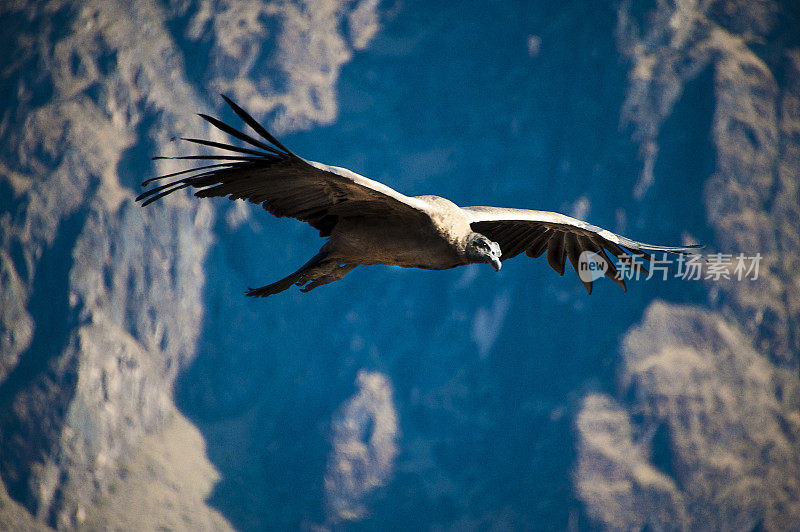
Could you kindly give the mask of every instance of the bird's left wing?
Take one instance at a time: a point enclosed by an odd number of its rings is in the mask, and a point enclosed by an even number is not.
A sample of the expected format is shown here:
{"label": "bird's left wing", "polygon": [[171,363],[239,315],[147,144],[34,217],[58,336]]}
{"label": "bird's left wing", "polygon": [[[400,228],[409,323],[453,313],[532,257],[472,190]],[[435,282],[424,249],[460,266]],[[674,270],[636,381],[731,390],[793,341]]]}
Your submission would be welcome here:
{"label": "bird's left wing", "polygon": [[162,179],[177,178],[140,194],[137,198],[144,206],[180,189],[192,187],[196,197],[227,197],[233,200],[240,198],[259,205],[275,216],[289,216],[308,223],[327,236],[342,216],[390,216],[396,219],[416,219],[426,216],[427,204],[417,199],[403,195],[390,187],[345,169],[305,160],[291,152],[245,111],[231,100],[223,95],[224,99],[237,115],[259,135],[260,140],[217,119],[203,114],[199,115],[220,130],[245,143],[246,147],[194,138],[182,139],[196,144],[224,150],[229,154],[156,157],[156,159],[172,159],[216,161],[210,164],[153,178],[143,182],[143,187]]}
{"label": "bird's left wing", "polygon": [[[607,275],[624,290],[626,289],[624,278],[606,254],[608,252],[632,268],[647,272],[640,262],[634,261],[634,256],[650,261],[654,260],[648,252],[663,252],[681,254],[692,254],[699,246],[663,246],[647,244],[629,239],[583,221],[554,212],[480,206],[462,207],[470,219],[471,228],[498,243],[501,249],[501,260],[509,259],[523,252],[530,257],[537,258],[547,251],[547,262],[560,275],[564,274],[565,260],[569,259],[575,271],[579,273],[579,260],[581,253],[587,251],[597,254],[598,259],[604,259],[608,267]],[[593,282],[580,279],[590,294]]]}

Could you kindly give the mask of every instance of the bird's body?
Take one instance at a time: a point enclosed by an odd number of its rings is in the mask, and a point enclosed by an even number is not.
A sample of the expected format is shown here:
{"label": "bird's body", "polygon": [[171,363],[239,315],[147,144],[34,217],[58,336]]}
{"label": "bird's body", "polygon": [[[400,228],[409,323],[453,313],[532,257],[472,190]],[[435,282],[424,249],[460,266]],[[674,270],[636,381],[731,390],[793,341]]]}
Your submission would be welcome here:
{"label": "bird's body", "polygon": [[329,242],[332,255],[346,262],[362,265],[373,265],[380,264],[440,270],[467,264],[467,260],[460,251],[462,237],[455,226],[438,226],[432,218],[428,223],[404,224],[387,217],[366,218],[362,217],[351,217],[340,221],[332,231]]}
{"label": "bird's body", "polygon": [[[199,139],[184,140],[237,153],[233,155],[184,156],[175,158],[224,161],[144,181],[143,186],[156,180],[187,174],[191,174],[143,193],[138,198],[146,205],[181,188],[193,187],[197,197],[218,196],[247,200],[260,205],[275,216],[290,216],[309,223],[328,239],[318,254],[294,273],[275,283],[248,291],[249,296],[268,296],[299,284],[304,292],[340,279],[355,267],[380,264],[439,270],[475,263],[489,263],[498,271],[502,261],[523,252],[536,258],[546,251],[548,263],[562,275],[566,258],[578,269],[579,254],[589,251],[607,262],[609,277],[624,289],[625,283],[607,256],[606,251],[619,259],[631,259],[634,255],[650,260],[646,250],[688,254],[692,247],[653,246],[634,241],[573,218],[553,212],[493,207],[460,207],[446,198],[430,195],[411,197],[346,169],[304,160],[287,149],[240,107],[223,96],[232,109],[265,140],[256,139],[212,117],[200,115],[216,127],[249,144],[247,148]],[[593,279],[588,280],[580,278],[590,294]]]}

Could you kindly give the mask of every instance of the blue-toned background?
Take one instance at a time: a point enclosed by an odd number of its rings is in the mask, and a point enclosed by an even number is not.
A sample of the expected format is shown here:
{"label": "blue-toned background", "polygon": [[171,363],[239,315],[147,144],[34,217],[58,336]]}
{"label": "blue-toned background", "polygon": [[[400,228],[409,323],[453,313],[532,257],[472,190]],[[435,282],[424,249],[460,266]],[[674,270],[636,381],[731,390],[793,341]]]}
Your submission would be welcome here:
{"label": "blue-toned background", "polygon": [[[0,76],[0,418],[0,523],[6,527],[224,529],[661,529],[665,528],[784,529],[799,521],[800,386],[798,380],[800,105],[800,13],[791,3],[714,1],[702,6],[585,2],[360,2],[62,2],[3,5]],[[297,269],[323,244],[315,230],[294,220],[276,219],[248,204],[174,196],[143,210],[133,202],[142,179],[181,168],[149,159],[195,149],[170,138],[217,135],[193,113],[210,112],[237,124],[217,93],[232,95],[300,156],[354,170],[409,194],[440,194],[461,205],[482,204],[560,211],[642,241],[664,244],[704,242],[710,252],[764,256],[755,281],[629,281],[627,293],[603,280],[588,297],[570,266],[562,279],[544,261],[518,257],[497,273],[484,265],[439,272],[383,267],[358,268],[341,281],[303,295],[294,289],[261,301],[247,299],[245,287],[265,285]]]}

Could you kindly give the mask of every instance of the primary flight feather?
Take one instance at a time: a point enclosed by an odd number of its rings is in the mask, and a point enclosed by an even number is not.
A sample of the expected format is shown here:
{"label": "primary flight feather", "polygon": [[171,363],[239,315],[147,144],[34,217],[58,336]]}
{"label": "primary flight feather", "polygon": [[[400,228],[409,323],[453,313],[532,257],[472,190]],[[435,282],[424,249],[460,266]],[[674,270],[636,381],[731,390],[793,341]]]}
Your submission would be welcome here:
{"label": "primary flight feather", "polygon": [[[577,272],[580,254],[588,251],[595,254],[596,260],[605,261],[611,279],[625,290],[625,281],[608,257],[607,253],[640,269],[645,269],[633,256],[653,260],[648,252],[691,253],[696,246],[680,247],[658,246],[637,242],[571,217],[553,212],[480,206],[460,207],[445,198],[431,195],[408,197],[385,185],[345,169],[305,160],[291,152],[250,115],[224,94],[225,103],[261,138],[256,138],[210,116],[199,115],[214,126],[249,146],[245,147],[193,138],[183,140],[227,151],[226,155],[195,155],[168,158],[218,162],[150,179],[144,182],[143,186],[169,178],[175,179],[146,191],[136,198],[145,206],[177,190],[192,186],[196,197],[227,197],[259,204],[276,217],[289,216],[308,223],[328,239],[317,254],[297,271],[277,282],[247,291],[247,296],[266,297],[298,284],[303,292],[337,280],[357,266],[379,264],[430,269],[446,269],[473,263],[488,263],[499,271],[503,261],[522,253],[535,258],[546,253],[549,265],[562,276],[567,257]],[[591,294],[593,282],[582,277],[581,281]]]}

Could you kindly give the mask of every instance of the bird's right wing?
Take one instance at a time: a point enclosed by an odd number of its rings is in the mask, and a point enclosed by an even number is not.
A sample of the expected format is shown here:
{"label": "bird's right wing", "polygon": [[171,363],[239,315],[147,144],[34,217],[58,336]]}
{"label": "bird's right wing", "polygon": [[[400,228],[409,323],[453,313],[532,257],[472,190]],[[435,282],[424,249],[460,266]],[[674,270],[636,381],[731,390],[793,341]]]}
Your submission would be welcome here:
{"label": "bird's right wing", "polygon": [[201,114],[200,116],[217,128],[248,145],[244,147],[195,138],[183,139],[190,142],[227,151],[225,155],[200,155],[158,158],[211,161],[219,162],[149,179],[142,186],[167,178],[178,178],[147,191],[136,197],[144,206],[180,189],[192,187],[196,197],[227,197],[232,200],[243,199],[261,206],[276,217],[289,216],[308,223],[327,236],[342,216],[390,216],[395,218],[418,219],[426,216],[426,203],[404,195],[385,185],[345,169],[305,160],[291,152],[245,111],[231,100],[223,95],[224,99],[234,112],[263,139],[255,138],[215,118]]}
{"label": "bird's right wing", "polygon": [[[624,279],[606,253],[608,252],[634,269],[646,271],[642,264],[633,260],[634,256],[650,261],[654,260],[648,252],[659,252],[682,254],[694,254],[699,246],[661,246],[638,242],[580,220],[555,212],[480,206],[462,207],[469,217],[472,229],[499,243],[501,250],[501,261],[511,258],[523,252],[536,259],[546,251],[548,264],[561,276],[564,272],[565,262],[568,257],[577,273],[580,255],[587,251],[598,255],[598,260],[604,260],[609,270],[607,275],[625,291]],[[592,291],[592,281],[581,280],[588,292]]]}

